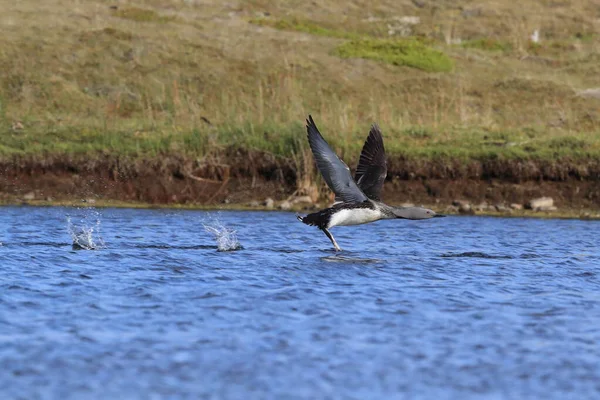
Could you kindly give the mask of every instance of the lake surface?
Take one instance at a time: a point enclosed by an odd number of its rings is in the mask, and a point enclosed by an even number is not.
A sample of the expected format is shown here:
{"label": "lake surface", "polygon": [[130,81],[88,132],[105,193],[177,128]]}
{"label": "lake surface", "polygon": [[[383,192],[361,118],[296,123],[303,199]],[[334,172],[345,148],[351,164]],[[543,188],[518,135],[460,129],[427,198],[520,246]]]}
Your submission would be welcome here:
{"label": "lake surface", "polygon": [[[588,221],[452,217],[422,221],[389,220],[363,226],[335,228],[331,231],[345,252],[336,255],[324,233],[298,222],[292,213],[104,209],[99,211],[62,208],[0,207],[0,398],[5,399],[141,399],[158,398],[255,399],[542,398],[600,398],[600,222]],[[218,251],[216,238],[202,226],[235,229],[242,248],[236,251]],[[71,234],[88,231],[98,250],[74,249]],[[221,235],[222,246],[236,247],[233,238]]]}

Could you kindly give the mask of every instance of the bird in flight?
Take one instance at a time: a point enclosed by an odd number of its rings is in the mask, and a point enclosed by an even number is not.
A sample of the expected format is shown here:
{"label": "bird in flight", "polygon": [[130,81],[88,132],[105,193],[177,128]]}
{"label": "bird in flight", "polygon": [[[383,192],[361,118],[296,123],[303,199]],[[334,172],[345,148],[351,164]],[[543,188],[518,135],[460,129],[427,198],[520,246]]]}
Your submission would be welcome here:
{"label": "bird in flight", "polygon": [[300,221],[308,225],[315,226],[322,230],[332,243],[336,251],[342,251],[329,229],[336,226],[358,225],[372,222],[382,219],[405,219],[418,220],[444,216],[429,209],[418,207],[399,207],[389,206],[382,202],[380,197],[384,181],[387,175],[387,166],[382,134],[377,124],[373,124],[362,150],[354,179],[347,165],[338,157],[325,140],[319,131],[311,115],[309,115],[306,126],[309,143],[317,165],[318,169],[329,187],[335,194],[335,203],[330,207],[307,215],[303,217],[297,216]]}

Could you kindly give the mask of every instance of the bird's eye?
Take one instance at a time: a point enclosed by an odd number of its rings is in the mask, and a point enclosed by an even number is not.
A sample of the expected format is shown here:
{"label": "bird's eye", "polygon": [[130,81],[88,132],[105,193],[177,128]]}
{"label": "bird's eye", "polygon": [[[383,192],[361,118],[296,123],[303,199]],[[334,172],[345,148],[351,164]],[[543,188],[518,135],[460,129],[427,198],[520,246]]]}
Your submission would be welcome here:
{"label": "bird's eye", "polygon": [[430,211],[425,212],[428,214],[430,214]]}

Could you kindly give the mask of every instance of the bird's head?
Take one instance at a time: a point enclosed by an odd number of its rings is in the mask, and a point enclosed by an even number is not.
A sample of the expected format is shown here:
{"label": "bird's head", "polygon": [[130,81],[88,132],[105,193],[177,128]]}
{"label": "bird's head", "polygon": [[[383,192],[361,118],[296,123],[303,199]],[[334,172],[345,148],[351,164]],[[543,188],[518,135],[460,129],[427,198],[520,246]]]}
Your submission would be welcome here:
{"label": "bird's head", "polygon": [[438,217],[444,217],[446,215],[438,214],[432,210],[420,207],[394,207],[393,212],[397,218],[416,220],[426,219]]}

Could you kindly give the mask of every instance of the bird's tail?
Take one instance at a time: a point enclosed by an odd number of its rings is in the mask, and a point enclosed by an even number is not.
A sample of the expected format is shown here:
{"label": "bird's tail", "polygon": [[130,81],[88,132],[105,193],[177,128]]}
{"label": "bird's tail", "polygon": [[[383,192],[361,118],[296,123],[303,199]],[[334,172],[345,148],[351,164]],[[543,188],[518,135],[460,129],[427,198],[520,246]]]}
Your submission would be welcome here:
{"label": "bird's tail", "polygon": [[327,210],[323,210],[313,213],[309,214],[303,217],[297,215],[297,219],[307,225],[316,226],[322,229],[326,226],[329,220],[328,211],[329,213],[330,209],[325,209]]}

